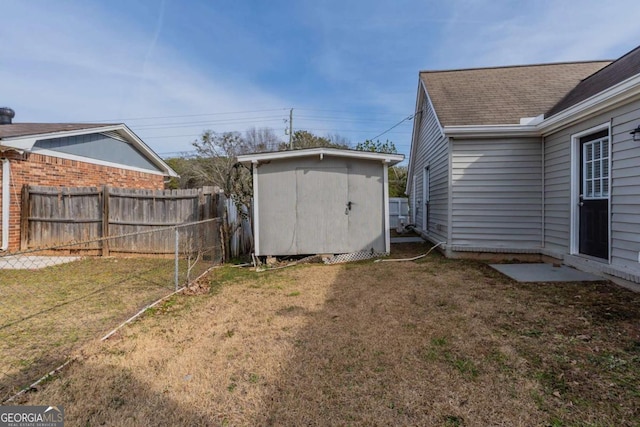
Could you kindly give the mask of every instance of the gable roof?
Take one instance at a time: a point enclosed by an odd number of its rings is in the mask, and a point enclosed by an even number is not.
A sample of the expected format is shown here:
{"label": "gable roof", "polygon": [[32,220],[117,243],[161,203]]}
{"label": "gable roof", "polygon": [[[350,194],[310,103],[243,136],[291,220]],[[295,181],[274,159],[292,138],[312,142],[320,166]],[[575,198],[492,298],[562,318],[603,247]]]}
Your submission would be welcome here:
{"label": "gable roof", "polygon": [[57,132],[61,132],[78,130],[89,129],[107,126],[114,126],[115,124],[103,124],[59,123],[13,123],[11,124],[0,125],[0,139],[12,137],[18,137],[45,134]]}
{"label": "gable roof", "polygon": [[568,93],[545,114],[545,118],[553,115],[569,108],[633,76],[640,72],[640,45],[610,64],[583,80]]}
{"label": "gable roof", "polygon": [[264,161],[318,156],[322,159],[325,156],[381,161],[392,166],[404,160],[404,155],[400,154],[394,154],[365,151],[341,149],[322,147],[314,148],[273,152],[266,152],[241,155],[237,156],[238,162],[246,164],[257,163]]}
{"label": "gable roof", "polygon": [[611,63],[611,61],[592,61],[563,63],[437,71],[422,71],[419,78],[426,89],[442,126],[521,124],[519,119],[536,117],[544,113],[555,105],[566,94],[584,79]]}
{"label": "gable roof", "polygon": [[[13,123],[11,124],[0,125],[0,152],[10,150],[21,152],[32,152],[39,140],[59,138],[94,133],[101,133],[125,142],[133,147],[152,164],[156,166],[162,175],[172,177],[180,176],[131,130],[124,124],[84,124],[62,123]],[[110,166],[120,167],[123,165],[107,163],[84,156],[73,156],[63,152],[47,152],[47,154],[60,157],[73,158],[90,163],[103,164]]]}

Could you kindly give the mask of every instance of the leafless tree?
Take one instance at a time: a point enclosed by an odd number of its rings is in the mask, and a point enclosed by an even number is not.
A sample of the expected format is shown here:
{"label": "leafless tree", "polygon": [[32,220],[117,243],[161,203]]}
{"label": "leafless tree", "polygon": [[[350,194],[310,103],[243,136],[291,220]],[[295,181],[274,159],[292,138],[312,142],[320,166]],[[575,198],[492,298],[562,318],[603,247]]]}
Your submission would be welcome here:
{"label": "leafless tree", "polygon": [[252,127],[245,132],[245,141],[248,149],[252,152],[267,152],[278,151],[280,148],[282,143],[281,139],[277,136],[273,129],[267,127],[259,128]]}
{"label": "leafless tree", "polygon": [[217,133],[207,129],[200,138],[192,143],[197,154],[197,161],[193,162],[191,173],[198,179],[206,185],[215,185],[224,190],[225,194],[233,199],[236,203],[248,206],[251,197],[250,178],[248,170],[241,165],[237,163],[237,156],[252,151],[250,146],[240,133],[234,132]]}

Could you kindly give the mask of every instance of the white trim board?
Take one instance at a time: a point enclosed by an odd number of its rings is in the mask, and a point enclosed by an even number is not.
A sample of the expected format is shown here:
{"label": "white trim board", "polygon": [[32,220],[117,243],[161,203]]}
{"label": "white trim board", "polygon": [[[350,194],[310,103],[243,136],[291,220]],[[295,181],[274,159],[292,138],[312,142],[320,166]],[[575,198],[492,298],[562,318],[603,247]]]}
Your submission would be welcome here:
{"label": "white trim board", "polygon": [[385,251],[387,254],[390,253],[390,243],[389,204],[389,197],[388,174],[388,164],[384,162],[383,167],[383,213],[384,221],[385,243]]}
{"label": "white trim board", "polygon": [[257,164],[254,164],[252,168],[253,195],[253,220],[254,242],[254,251],[256,256],[261,256],[260,241],[259,214],[259,194],[258,177]]}

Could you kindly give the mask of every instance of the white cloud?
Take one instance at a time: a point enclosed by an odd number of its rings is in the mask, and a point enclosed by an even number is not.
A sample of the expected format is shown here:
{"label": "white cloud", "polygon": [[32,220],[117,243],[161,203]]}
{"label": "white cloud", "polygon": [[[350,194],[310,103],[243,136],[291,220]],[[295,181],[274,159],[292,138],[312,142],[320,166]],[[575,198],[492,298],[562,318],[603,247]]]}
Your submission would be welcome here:
{"label": "white cloud", "polygon": [[[640,3],[634,0],[616,1],[583,1],[551,0],[531,2],[504,0],[491,2],[485,1],[468,1],[456,3],[452,13],[453,18],[444,35],[443,42],[438,48],[441,57],[447,57],[451,64],[448,68],[461,67],[488,66],[601,59],[613,59],[635,47],[640,37],[640,28],[637,24],[637,18],[640,14]],[[472,25],[458,25],[457,20],[468,16],[485,17],[484,24]]]}
{"label": "white cloud", "polygon": [[[129,28],[119,28],[111,22],[106,26],[97,11],[84,9],[49,11],[42,10],[36,6],[22,5],[17,12],[27,15],[38,31],[23,25],[24,21],[17,20],[0,30],[0,37],[13,41],[0,47],[0,61],[7,66],[0,68],[0,84],[1,102],[16,109],[16,121],[66,121],[71,122],[143,117],[152,117],[277,108],[289,105],[287,101],[247,82],[240,83],[228,78],[220,71],[210,68],[203,71],[193,66],[176,52],[158,42],[158,32],[149,34]],[[149,144],[158,152],[188,150],[190,138],[148,139]],[[200,125],[189,128],[154,130],[147,129],[139,132],[142,136],[200,133],[204,128]],[[219,130],[237,129],[237,126],[220,126]],[[130,122],[130,126],[136,131],[136,122]],[[249,125],[242,124],[242,130]]]}

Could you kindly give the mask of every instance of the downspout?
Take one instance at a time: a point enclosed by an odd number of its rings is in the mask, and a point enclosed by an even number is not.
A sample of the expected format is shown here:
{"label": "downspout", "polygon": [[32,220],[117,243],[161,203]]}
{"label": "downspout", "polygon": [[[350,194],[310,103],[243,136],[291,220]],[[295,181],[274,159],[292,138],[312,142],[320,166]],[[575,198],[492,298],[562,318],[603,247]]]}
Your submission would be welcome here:
{"label": "downspout", "polygon": [[2,212],[1,228],[2,230],[2,242],[0,247],[0,251],[7,251],[9,244],[10,196],[10,162],[6,157],[2,159],[2,198],[0,205]]}
{"label": "downspout", "polygon": [[383,161],[383,202],[384,222],[385,244],[385,253],[390,254],[390,235],[389,212],[389,199],[388,176],[388,165],[387,161]]}
{"label": "downspout", "polygon": [[545,200],[546,196],[545,195],[545,142],[545,136],[541,136],[541,141],[542,146],[541,153],[542,156],[541,161],[542,171],[541,202],[541,247],[544,251],[545,245],[545,229],[546,223]]}

